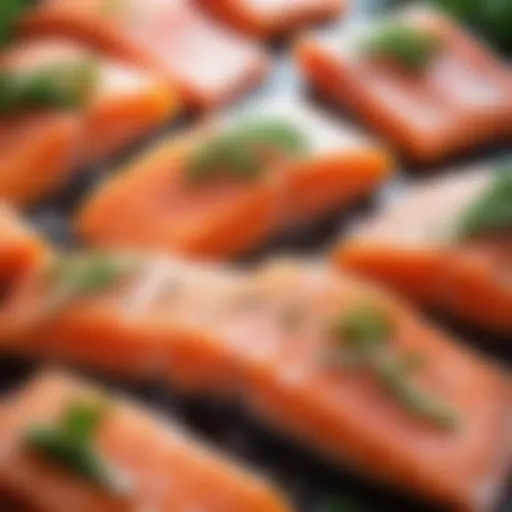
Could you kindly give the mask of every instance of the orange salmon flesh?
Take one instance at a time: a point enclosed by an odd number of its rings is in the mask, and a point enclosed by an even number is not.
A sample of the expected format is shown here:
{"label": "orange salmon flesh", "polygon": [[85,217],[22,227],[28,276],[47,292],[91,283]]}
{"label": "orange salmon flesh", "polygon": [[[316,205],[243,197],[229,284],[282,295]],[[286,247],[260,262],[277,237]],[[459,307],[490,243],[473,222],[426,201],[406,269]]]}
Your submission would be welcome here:
{"label": "orange salmon flesh", "polygon": [[79,108],[32,110],[0,119],[0,145],[3,157],[0,166],[0,197],[19,206],[27,206],[60,189],[80,166],[98,162],[113,155],[143,135],[153,130],[176,111],[176,101],[165,84],[150,73],[96,55],[81,45],[62,39],[53,38],[24,42],[0,55],[0,69],[17,73],[28,73],[49,67],[88,62],[93,67],[94,79],[89,96],[84,106]]}
{"label": "orange salmon flesh", "polygon": [[269,62],[263,50],[253,43],[221,26],[214,23],[199,9],[186,0],[146,0],[142,2],[102,0],[45,0],[40,7],[34,9],[21,21],[20,32],[24,35],[32,36],[37,35],[60,34],[83,41],[97,49],[160,74],[173,91],[177,89],[181,99],[189,108],[203,110],[212,108],[227,102],[261,82],[268,70]]}
{"label": "orange salmon flesh", "polygon": [[406,72],[394,62],[384,62],[364,56],[359,48],[362,39],[379,25],[356,25],[340,33],[324,37],[306,36],[298,44],[296,50],[296,62],[309,82],[336,103],[348,107],[410,159],[421,163],[434,161],[500,139],[509,140],[512,133],[512,73],[509,67],[479,41],[443,15],[427,8],[406,9],[397,19],[403,23],[435,38],[441,46],[431,62],[419,72]]}
{"label": "orange salmon flesh", "polygon": [[305,26],[336,17],[346,6],[346,0],[220,0],[212,1],[204,0],[198,0],[203,7],[223,21],[244,33],[261,38],[267,38],[291,32]]}
{"label": "orange salmon flesh", "polygon": [[512,335],[512,242],[507,234],[478,238],[461,242],[448,240],[450,226],[474,199],[479,196],[488,184],[490,176],[489,171],[473,171],[475,172],[431,179],[424,183],[413,187],[405,197],[390,205],[388,209],[361,223],[347,239],[340,242],[333,254],[333,260],[338,267],[380,282],[405,294],[421,305],[444,312],[475,326],[504,335]]}
{"label": "orange salmon flesh", "polygon": [[268,165],[258,178],[245,180],[233,176],[207,180],[202,183],[190,183],[187,177],[187,161],[200,144],[219,131],[236,123],[232,119],[221,120],[211,126],[182,137],[166,140],[95,190],[79,211],[76,223],[77,233],[89,244],[99,247],[150,248],[204,258],[221,259],[249,251],[285,227],[309,222],[337,208],[347,207],[367,196],[378,187],[391,172],[392,162],[389,153],[377,144],[333,123],[315,111],[292,101],[283,101],[251,110],[241,118],[279,119],[288,122],[303,133],[311,150],[307,155]]}
{"label": "orange salmon flesh", "polygon": [[[166,512],[197,510],[208,512],[286,512],[290,510],[283,500],[264,480],[250,474],[247,469],[210,450],[184,432],[179,426],[152,413],[77,378],[54,371],[47,371],[34,378],[23,390],[1,402],[2,421],[0,425],[0,486],[2,493],[20,500],[31,512],[129,512],[152,510]],[[67,470],[31,452],[24,444],[23,435],[31,426],[54,423],[70,403],[95,399],[99,395],[108,403],[108,409],[93,442],[102,457],[127,483],[126,495],[116,497]]]}
{"label": "orange salmon flesh", "polygon": [[49,255],[49,250],[37,234],[32,231],[28,226],[22,223],[15,211],[4,203],[0,203],[0,282],[1,286],[8,286],[35,268],[39,267],[42,263]]}
{"label": "orange salmon flesh", "polygon": [[[241,399],[243,404],[262,422],[313,448],[336,462],[348,464],[364,474],[459,511],[491,510],[500,494],[511,460],[511,391],[509,378],[462,346],[450,336],[430,326],[393,296],[322,265],[290,261],[273,262],[251,273],[240,273],[224,267],[201,265],[139,254],[119,277],[97,292],[62,299],[62,282],[50,280],[44,267],[21,280],[4,301],[0,318],[0,337],[3,353],[61,360],[133,379],[165,381],[181,391]],[[416,354],[425,362],[410,378],[428,394],[452,408],[457,417],[457,428],[448,429],[415,414],[389,393],[371,372],[336,364],[331,355],[335,347],[331,322],[362,304],[371,304],[388,317],[394,327],[385,344],[396,355]]]}

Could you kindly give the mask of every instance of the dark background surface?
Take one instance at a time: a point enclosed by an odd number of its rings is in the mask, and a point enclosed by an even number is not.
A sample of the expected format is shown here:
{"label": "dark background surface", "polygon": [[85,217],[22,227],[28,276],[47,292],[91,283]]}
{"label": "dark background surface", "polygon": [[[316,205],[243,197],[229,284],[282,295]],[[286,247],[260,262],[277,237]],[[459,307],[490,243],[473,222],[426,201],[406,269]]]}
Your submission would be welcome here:
{"label": "dark background surface", "polygon": [[[368,484],[363,480],[321,460],[305,447],[298,447],[259,427],[257,422],[246,416],[239,407],[179,397],[155,383],[137,387],[118,382],[109,382],[113,387],[132,394],[136,397],[184,423],[203,438],[232,455],[250,463],[276,481],[290,497],[300,512],[345,512],[368,511],[396,512],[436,510],[407,499],[383,487]],[[354,217],[371,210],[378,204],[403,191],[418,174],[418,170],[402,164],[403,171],[371,202],[359,206],[348,213],[336,214],[313,225],[297,229],[283,234],[250,257],[249,261],[273,254],[296,252],[319,254],[336,240]],[[105,176],[106,169],[115,167],[115,163],[111,163],[86,170],[66,190],[31,213],[31,220],[54,241],[62,245],[75,245],[66,220],[87,190]],[[276,61],[274,71],[264,88],[256,92],[246,101],[283,94],[298,94],[346,122],[357,124],[348,114],[338,112],[324,104],[304,88],[288,57],[289,41],[280,41],[272,45]],[[477,333],[439,320],[443,326],[462,336],[477,349],[510,367],[512,360],[511,340],[497,340],[484,333]],[[4,392],[21,383],[34,370],[35,365],[20,361],[0,359],[0,383]],[[509,156],[511,147],[499,146],[447,163],[460,166],[477,161],[499,160],[505,155]],[[348,20],[378,12],[388,4],[399,3],[380,0],[357,0]],[[136,153],[148,143],[149,139],[124,154],[120,162]],[[191,120],[183,120],[163,130],[162,134],[177,129]],[[512,497],[499,510],[503,512],[512,511]],[[336,31],[338,23],[322,28]],[[336,508],[333,501],[339,498],[341,503]],[[420,169],[430,174],[437,169]],[[0,502],[0,511],[6,510]]]}

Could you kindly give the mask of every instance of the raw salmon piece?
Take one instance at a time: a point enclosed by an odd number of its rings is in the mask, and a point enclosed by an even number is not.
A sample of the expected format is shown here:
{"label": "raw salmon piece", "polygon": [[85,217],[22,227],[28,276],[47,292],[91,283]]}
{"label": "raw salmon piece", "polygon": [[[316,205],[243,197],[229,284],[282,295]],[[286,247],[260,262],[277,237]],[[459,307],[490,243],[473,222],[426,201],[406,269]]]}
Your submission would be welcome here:
{"label": "raw salmon piece", "polygon": [[0,163],[0,198],[18,206],[25,206],[35,202],[48,193],[59,188],[68,180],[70,172],[76,164],[78,145],[81,133],[81,124],[78,114],[71,112],[41,112],[8,119],[0,120],[0,146],[2,150],[2,159]]}
{"label": "raw salmon piece", "polygon": [[[357,470],[454,510],[491,510],[502,488],[511,462],[512,444],[510,435],[512,394],[509,380],[455,343],[448,336],[426,324],[393,297],[344,275],[336,276],[335,270],[291,261],[272,266],[257,277],[252,293],[260,297],[259,305],[247,309],[244,315],[235,315],[224,324],[222,337],[235,347],[246,368],[246,377],[250,381],[243,393],[244,399],[254,410],[256,417],[335,460],[344,461]],[[332,320],[362,305],[370,304],[393,317],[394,333],[389,341],[402,354],[416,354],[424,361],[416,382],[446,404],[450,404],[459,416],[459,427],[449,432],[415,417],[394,400],[363,371],[330,362],[325,367],[325,348],[331,344]]]}
{"label": "raw salmon piece", "polygon": [[35,267],[39,267],[40,263],[47,257],[47,248],[40,238],[26,225],[21,221],[13,210],[4,203],[0,203],[0,282],[3,286],[8,286]]}
{"label": "raw salmon piece", "polygon": [[23,20],[21,30],[23,34],[62,34],[79,39],[113,55],[156,71],[161,74],[173,89],[177,87],[187,105],[195,109],[205,109],[214,107],[247,90],[262,80],[267,71],[268,61],[261,48],[226,29],[211,22],[205,14],[185,0],[147,0],[143,2],[100,0],[78,2],[74,0],[46,0],[41,7],[36,9]]}
{"label": "raw salmon piece", "polygon": [[[3,351],[45,358],[73,361],[105,371],[142,379],[164,377],[170,359],[177,361],[173,377],[186,390],[203,386],[199,366],[191,373],[191,359],[180,364],[184,346],[188,351],[188,340],[202,339],[204,332],[214,328],[227,306],[233,303],[243,282],[237,273],[227,268],[194,264],[190,262],[142,253],[119,254],[99,253],[119,265],[126,265],[128,260],[135,260],[125,273],[95,292],[76,296],[67,294],[66,281],[52,278],[52,268],[61,260],[47,261],[13,285],[8,299],[0,309],[0,345]],[[211,383],[214,373],[220,380],[232,382],[232,372],[223,354],[218,357],[218,371],[214,370],[213,357],[209,358],[208,372],[204,373],[205,383]],[[83,256],[95,258],[95,253],[83,253]]]}
{"label": "raw salmon piece", "polygon": [[416,73],[404,71],[394,62],[381,62],[365,56],[360,48],[363,40],[384,24],[386,20],[370,25],[354,25],[340,34],[321,37],[307,37],[297,44],[296,59],[302,71],[313,85],[336,102],[348,106],[410,158],[421,162],[434,160],[484,144],[496,139],[509,137],[512,130],[512,74],[509,68],[480,41],[464,31],[453,21],[429,8],[407,9],[393,21],[434,37],[440,44],[439,50],[425,68]]}
{"label": "raw salmon piece", "polygon": [[[234,117],[222,118],[210,128],[177,141],[173,138],[137,161],[97,190],[85,204],[78,216],[77,231],[88,243],[96,246],[149,247],[204,257],[217,258],[228,257],[255,247],[283,226],[308,221],[338,207],[344,207],[371,193],[390,172],[392,160],[384,149],[345,128],[339,127],[316,112],[293,101],[284,100],[273,104],[260,105]],[[260,120],[285,122],[304,137],[309,152],[303,156],[263,167],[264,172],[259,178],[250,180],[227,178],[206,180],[202,183],[190,183],[187,177],[188,162],[192,154],[213,135],[244,122],[249,123]]]}
{"label": "raw salmon piece", "polygon": [[[2,403],[2,421],[0,427],[0,483],[3,493],[18,499],[32,510],[43,512],[111,512],[152,510],[160,512],[199,510],[206,512],[284,512],[290,509],[267,482],[209,449],[182,430],[180,426],[138,406],[79,379],[56,372],[47,371],[33,379],[24,389]],[[23,437],[28,429],[36,425],[56,423],[71,404],[97,399],[99,394],[108,406],[94,439],[94,445],[103,458],[126,483],[126,496],[116,498],[73,473],[67,468],[60,468],[54,463],[34,454],[25,446]]]}
{"label": "raw salmon piece", "polygon": [[162,80],[158,79],[152,74],[118,62],[111,61],[106,63],[99,73],[96,93],[84,114],[84,139],[83,160],[90,161],[109,157],[125,148],[138,139],[150,133],[179,111],[179,101]]}
{"label": "raw salmon piece", "polygon": [[337,16],[345,6],[346,0],[218,0],[213,2],[206,0],[198,0],[202,5],[221,20],[244,32],[257,37],[264,38],[280,35],[310,24]]}
{"label": "raw salmon piece", "polygon": [[110,156],[163,122],[175,109],[175,103],[165,85],[147,73],[98,57],[81,46],[62,39],[43,39],[21,43],[0,56],[0,68],[5,72],[17,73],[21,75],[49,67],[90,63],[94,68],[95,80],[90,97],[83,108],[49,108],[4,116],[0,121],[0,146],[4,155],[0,167],[0,197],[22,206],[30,204],[61,187],[78,166]]}
{"label": "raw salmon piece", "polygon": [[[346,462],[363,473],[459,511],[493,510],[512,459],[510,379],[420,319],[394,297],[320,264],[308,264],[292,261],[266,265],[253,275],[235,274],[224,268],[198,266],[191,263],[149,259],[134,271],[90,296],[78,297],[54,310],[47,310],[54,297],[54,284],[35,275],[25,280],[5,304],[0,321],[1,349],[41,357],[55,357],[112,373],[123,373],[132,377],[163,377],[180,390],[244,398],[243,402],[264,423],[272,425],[337,462]],[[370,305],[387,316],[392,328],[384,341],[386,349],[396,357],[416,356],[423,364],[409,376],[433,400],[445,404],[455,422],[445,423],[417,413],[415,394],[405,396],[407,406],[367,369],[346,365],[332,353],[340,341],[333,337],[333,322],[362,305]],[[8,337],[5,329],[10,321],[11,327]]]}
{"label": "raw salmon piece", "polygon": [[487,170],[476,170],[471,173],[450,175],[443,179],[435,178],[414,187],[404,198],[393,203],[383,212],[357,226],[352,235],[340,243],[333,256],[337,265],[386,284],[410,297],[422,305],[443,311],[474,325],[507,335],[512,333],[512,320],[510,313],[512,306],[512,245],[509,233],[463,241],[450,240],[450,231],[455,221],[488,185],[491,173]]}

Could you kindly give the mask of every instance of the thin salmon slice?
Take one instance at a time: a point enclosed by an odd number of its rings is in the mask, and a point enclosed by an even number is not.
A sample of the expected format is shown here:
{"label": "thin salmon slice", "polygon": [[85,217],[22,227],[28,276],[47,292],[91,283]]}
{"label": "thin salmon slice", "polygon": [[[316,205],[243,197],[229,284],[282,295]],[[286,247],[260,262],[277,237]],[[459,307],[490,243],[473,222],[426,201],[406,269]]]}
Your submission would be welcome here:
{"label": "thin salmon slice", "polygon": [[21,222],[15,211],[4,203],[0,203],[0,282],[2,286],[8,286],[27,273],[40,266],[42,261],[47,257],[49,251],[41,239],[28,226]]}
{"label": "thin salmon slice", "polygon": [[0,145],[2,149],[2,160],[0,164],[0,198],[18,206],[25,206],[34,203],[51,191],[59,189],[69,178],[71,171],[76,165],[78,145],[81,133],[81,122],[79,116],[72,112],[41,112],[0,120]]}
{"label": "thin salmon slice", "polygon": [[[208,448],[182,430],[180,426],[141,407],[78,378],[54,371],[46,371],[36,377],[24,388],[2,402],[2,421],[0,427],[0,484],[4,493],[18,499],[32,510],[43,512],[111,512],[152,510],[156,512],[173,512],[191,510],[200,510],[206,512],[284,512],[290,509],[279,495],[266,481]],[[93,440],[95,449],[125,484],[123,494],[115,495],[54,461],[32,451],[26,440],[27,430],[40,425],[54,425],[72,404],[94,402],[99,397],[108,404]]]}
{"label": "thin salmon slice", "polygon": [[[407,9],[390,20],[385,19],[372,24],[356,24],[337,34],[322,36],[306,36],[296,47],[296,61],[309,81],[336,103],[347,106],[409,158],[421,162],[432,161],[485,144],[500,138],[508,141],[512,130],[512,74],[508,66],[480,41],[459,27],[456,22],[433,10],[423,7]],[[433,37],[439,49],[419,72],[407,72],[394,61],[370,58],[361,50],[362,42],[387,23],[399,24],[428,37]]]}
{"label": "thin salmon slice", "polygon": [[[346,463],[368,476],[379,479],[455,510],[474,511],[493,510],[512,460],[510,379],[426,322],[390,294],[349,277],[326,265],[293,261],[273,262],[249,274],[218,267],[140,255],[135,265],[91,293],[68,297],[68,302],[56,302],[64,282],[50,280],[47,271],[26,277],[5,301],[0,322],[0,336],[3,352],[58,359],[133,378],[163,379],[179,390],[242,400],[261,422],[272,426],[336,462]],[[383,338],[370,338],[370,347],[384,350],[374,353],[376,367],[364,366],[365,359],[347,359],[349,352],[337,352],[350,343],[349,335],[333,329],[338,321],[369,305],[389,322]],[[379,320],[364,312],[362,330],[379,333]],[[411,356],[421,363],[416,368],[403,366]],[[400,375],[411,379],[405,384]]]}
{"label": "thin salmon slice", "polygon": [[43,5],[27,15],[21,25],[22,33],[30,35],[39,34],[63,34],[86,42],[115,56],[146,67],[161,74],[173,89],[177,87],[185,103],[193,109],[208,109],[226,102],[260,82],[267,72],[268,61],[261,48],[224,28],[215,24],[199,9],[186,0],[146,0],[142,2],[102,0],[85,1],[65,0],[46,0]]}
{"label": "thin salmon slice", "polygon": [[333,255],[335,263],[340,267],[381,282],[405,294],[422,305],[447,313],[464,321],[487,330],[507,335],[512,333],[512,320],[510,313],[512,306],[512,242],[508,231],[461,241],[450,236],[450,231],[459,217],[489,185],[491,174],[488,168],[480,168],[464,174],[453,174],[441,179],[435,178],[414,186],[404,198],[392,203],[382,212],[356,226],[353,233],[336,248]]}
{"label": "thin salmon slice", "polygon": [[336,17],[345,7],[345,0],[219,0],[213,2],[206,0],[199,0],[202,6],[217,16],[221,20],[244,32],[257,37],[266,38],[283,34],[314,23]]}
{"label": "thin salmon slice", "polygon": [[[310,221],[336,208],[343,208],[368,195],[391,173],[392,162],[388,152],[377,144],[346,128],[340,127],[317,112],[294,101],[284,100],[254,107],[234,116],[223,117],[204,129],[177,139],[166,140],[95,191],[79,212],[76,225],[78,234],[89,244],[102,247],[148,247],[208,258],[227,257],[253,249],[272,234],[286,226]],[[261,163],[261,172],[255,179],[229,175],[226,163],[226,175],[190,182],[190,161],[208,141],[234,127],[253,122],[273,122],[277,121],[288,125],[302,137],[308,152],[292,158],[272,159]]]}
{"label": "thin salmon slice", "polygon": [[78,166],[94,162],[113,155],[138,138],[154,129],[176,110],[176,102],[163,82],[148,73],[100,57],[79,45],[66,40],[56,38],[24,42],[0,55],[0,69],[21,75],[52,67],[81,64],[94,66],[94,81],[90,95],[83,108],[56,108],[34,109],[3,116],[0,120],[0,146],[4,155],[0,167],[0,197],[22,206],[29,205],[63,186]]}

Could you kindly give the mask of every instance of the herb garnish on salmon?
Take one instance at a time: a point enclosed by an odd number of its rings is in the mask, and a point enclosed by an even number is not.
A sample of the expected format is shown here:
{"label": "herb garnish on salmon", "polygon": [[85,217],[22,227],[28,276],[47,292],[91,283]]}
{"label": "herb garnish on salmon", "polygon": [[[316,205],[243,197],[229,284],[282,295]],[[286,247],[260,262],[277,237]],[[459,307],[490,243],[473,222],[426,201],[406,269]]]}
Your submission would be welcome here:
{"label": "herb garnish on salmon", "polygon": [[130,258],[123,257],[118,255],[95,252],[89,254],[77,255],[63,255],[57,258],[50,271],[50,278],[56,283],[65,287],[74,295],[83,296],[102,291],[117,283],[120,278],[133,268],[134,260]]}
{"label": "herb garnish on salmon", "polygon": [[301,156],[307,153],[309,148],[306,138],[296,127],[289,123],[278,119],[261,119],[247,122],[212,137],[203,142],[192,154],[188,162],[187,178],[194,184],[215,177],[224,176],[246,179],[257,179],[273,160],[283,158]]}
{"label": "herb garnish on salmon", "polygon": [[71,301],[84,298],[107,291],[121,282],[121,280],[136,271],[140,259],[130,256],[97,252],[91,252],[83,254],[63,254],[58,256],[45,271],[43,277],[45,286],[50,286],[50,298],[45,305],[43,318],[47,318],[57,312]]}
{"label": "herb garnish on salmon", "polygon": [[3,46],[11,42],[14,36],[16,23],[24,15],[26,11],[33,7],[33,2],[30,0],[2,0],[0,3],[0,46]]}
{"label": "herb garnish on salmon", "polygon": [[394,23],[384,23],[362,41],[361,46],[363,53],[371,57],[389,59],[406,71],[411,72],[420,72],[424,70],[438,53],[441,48],[441,41],[433,35],[424,32],[417,28],[401,23],[396,22]]}
{"label": "herb garnish on salmon", "polygon": [[26,433],[24,441],[27,449],[44,459],[76,474],[113,496],[122,497],[128,492],[126,483],[108,464],[100,455],[94,445],[94,439],[108,411],[108,406],[103,400],[77,401],[69,403],[62,416],[55,424],[43,425],[37,425],[30,427]]}
{"label": "herb garnish on salmon", "polygon": [[390,346],[389,341],[394,329],[390,319],[381,311],[370,306],[361,305],[336,320],[334,324],[333,332],[336,342],[335,352],[331,355],[336,366],[347,366],[359,370],[368,371],[378,382],[382,388],[407,410],[410,414],[423,419],[443,429],[454,430],[459,424],[459,417],[457,413],[441,401],[425,392],[412,381],[413,374],[424,364],[424,359],[418,354],[399,354]]}
{"label": "herb garnish on salmon", "polygon": [[456,231],[457,238],[460,240],[468,239],[473,237],[512,230],[512,163],[501,169],[497,169],[489,185],[466,210],[459,219]]}
{"label": "herb garnish on salmon", "polygon": [[38,69],[26,72],[4,71],[0,74],[0,114],[6,115],[33,108],[67,108],[80,107],[85,104],[93,88],[96,77],[96,66],[93,60],[76,61],[43,66]]}

